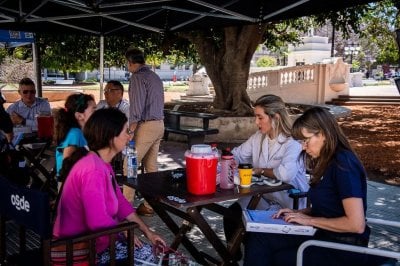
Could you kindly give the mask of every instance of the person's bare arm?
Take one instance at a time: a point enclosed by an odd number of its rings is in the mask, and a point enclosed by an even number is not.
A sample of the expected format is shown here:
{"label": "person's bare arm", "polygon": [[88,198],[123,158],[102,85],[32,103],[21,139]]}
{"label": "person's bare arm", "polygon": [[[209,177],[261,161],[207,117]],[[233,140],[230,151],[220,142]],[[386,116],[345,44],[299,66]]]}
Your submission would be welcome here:
{"label": "person's bare arm", "polygon": [[166,244],[163,238],[154,232],[149,229],[149,228],[138,215],[134,212],[127,216],[126,220],[131,221],[129,222],[134,222],[138,224],[139,228],[151,242],[153,245],[160,244],[164,246],[166,245]]}
{"label": "person's bare arm", "polygon": [[343,208],[344,206],[345,215],[341,217],[333,218],[317,217],[313,217],[300,212],[282,212],[281,214],[286,222],[294,222],[303,225],[308,225],[327,230],[337,232],[346,233],[344,232],[355,233],[363,233],[365,229],[365,217],[364,213],[363,202],[361,198],[351,197],[353,198],[347,198],[342,200]]}
{"label": "person's bare arm", "polygon": [[75,146],[68,146],[64,148],[63,151],[63,157],[64,159],[72,155],[72,153],[78,148]]}
{"label": "person's bare arm", "polygon": [[14,125],[20,125],[24,124],[25,119],[22,116],[15,112],[12,112],[10,116],[11,120]]}
{"label": "person's bare arm", "polygon": [[129,131],[131,135],[132,140],[134,136],[134,131],[135,131],[138,124],[137,122],[133,122],[135,123],[131,123],[129,127]]}

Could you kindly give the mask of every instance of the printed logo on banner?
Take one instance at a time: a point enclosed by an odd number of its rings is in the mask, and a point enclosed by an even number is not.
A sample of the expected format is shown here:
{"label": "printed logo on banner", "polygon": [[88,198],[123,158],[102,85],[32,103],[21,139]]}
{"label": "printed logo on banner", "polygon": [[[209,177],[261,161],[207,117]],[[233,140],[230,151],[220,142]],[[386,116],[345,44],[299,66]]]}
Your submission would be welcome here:
{"label": "printed logo on banner", "polygon": [[20,31],[9,31],[10,39],[21,39]]}
{"label": "printed logo on banner", "polygon": [[28,201],[27,200],[26,201],[24,196],[20,197],[21,196],[17,195],[12,194],[11,197],[11,202],[13,206],[15,206],[18,211],[23,210],[27,212],[31,211],[30,210],[30,205]]}

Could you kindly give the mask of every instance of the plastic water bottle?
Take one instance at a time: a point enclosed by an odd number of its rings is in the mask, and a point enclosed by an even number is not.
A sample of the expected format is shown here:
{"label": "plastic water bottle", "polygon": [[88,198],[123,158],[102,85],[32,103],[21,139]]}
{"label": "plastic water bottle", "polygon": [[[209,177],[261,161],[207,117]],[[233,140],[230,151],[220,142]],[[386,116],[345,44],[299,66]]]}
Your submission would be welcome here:
{"label": "plastic water bottle", "polygon": [[127,162],[127,178],[137,178],[137,171],[138,167],[137,160],[137,155],[135,147],[135,142],[136,141],[132,140],[130,141],[129,142],[126,150]]}
{"label": "plastic water bottle", "polygon": [[219,185],[220,183],[221,167],[221,150],[218,149],[216,143],[212,143],[214,144],[211,144],[212,150],[215,155],[218,156],[217,170],[216,177],[216,184]]}

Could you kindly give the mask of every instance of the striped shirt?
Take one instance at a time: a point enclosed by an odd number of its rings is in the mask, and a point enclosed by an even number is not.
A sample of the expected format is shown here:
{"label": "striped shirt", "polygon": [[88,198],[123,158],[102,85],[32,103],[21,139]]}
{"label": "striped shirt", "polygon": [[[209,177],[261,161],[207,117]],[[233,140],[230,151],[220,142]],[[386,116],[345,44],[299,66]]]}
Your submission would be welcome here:
{"label": "striped shirt", "polygon": [[[126,115],[129,120],[129,110],[130,106],[128,100],[124,99],[122,99],[115,105],[112,107],[118,109]],[[109,108],[109,106],[106,100],[101,100],[97,105],[97,109],[100,109]]]}
{"label": "striped shirt", "polygon": [[25,125],[30,127],[34,130],[37,130],[37,122],[36,115],[51,115],[51,110],[50,105],[48,101],[42,98],[36,98],[34,103],[30,107],[25,104],[22,100],[20,100],[12,104],[8,107],[7,111],[10,115],[14,112],[21,116],[25,119]]}
{"label": "striped shirt", "polygon": [[158,75],[145,65],[141,65],[137,71],[132,73],[130,80],[128,92],[129,96],[130,108],[129,123],[136,123],[141,121],[154,120],[163,120],[164,116],[163,112],[164,106],[164,90],[162,82]]}

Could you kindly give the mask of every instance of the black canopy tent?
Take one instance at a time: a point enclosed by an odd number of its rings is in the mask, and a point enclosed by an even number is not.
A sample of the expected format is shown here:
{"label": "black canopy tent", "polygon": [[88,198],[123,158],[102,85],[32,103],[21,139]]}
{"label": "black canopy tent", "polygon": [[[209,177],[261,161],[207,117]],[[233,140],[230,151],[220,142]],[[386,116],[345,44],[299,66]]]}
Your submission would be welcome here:
{"label": "black canopy tent", "polygon": [[184,31],[205,28],[244,24],[259,23],[315,14],[334,10],[338,10],[351,6],[371,2],[371,0],[338,0],[332,1],[310,0],[283,0],[277,1],[255,0],[146,0],[129,1],[108,0],[0,0],[0,28],[39,32],[82,32],[88,34],[106,35],[111,34],[116,35],[138,33],[145,31],[150,31],[158,33]]}
{"label": "black canopy tent", "polygon": [[[31,32],[76,33],[96,35],[103,37],[109,35],[139,35],[149,31],[161,34],[194,30],[205,28],[220,27],[247,24],[254,24],[316,14],[324,12],[338,10],[348,7],[375,1],[373,0],[337,0],[333,1],[311,0],[281,0],[277,1],[255,0],[136,0],[129,1],[114,0],[0,0],[0,29],[22,30]],[[38,78],[38,91],[41,96],[41,87],[39,83],[41,77],[39,73]],[[99,63],[102,69],[102,55]]]}

